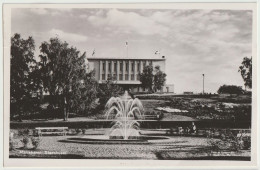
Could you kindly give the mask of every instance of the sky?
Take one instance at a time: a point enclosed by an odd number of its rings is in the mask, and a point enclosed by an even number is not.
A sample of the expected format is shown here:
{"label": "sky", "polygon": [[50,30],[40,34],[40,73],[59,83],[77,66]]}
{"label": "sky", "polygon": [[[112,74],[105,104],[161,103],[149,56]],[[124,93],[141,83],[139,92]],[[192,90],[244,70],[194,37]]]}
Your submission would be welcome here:
{"label": "sky", "polygon": [[[166,64],[167,84],[174,84],[174,89],[176,93],[182,93],[185,91],[191,91],[197,93],[202,92],[202,74],[205,74],[205,92],[212,93],[216,93],[219,87],[224,84],[229,85],[236,85],[243,86],[243,81],[238,69],[244,57],[252,57],[252,11],[248,10],[207,10],[177,9],[120,9],[54,8],[24,8],[24,9],[12,9],[11,34],[18,33],[24,38],[31,36],[34,38],[36,47],[35,56],[39,55],[39,47],[41,43],[57,36],[62,40],[67,42],[82,52],[86,52],[87,57],[91,57],[95,48],[95,57],[126,57],[126,40],[128,43],[128,57],[147,57],[151,58],[160,56],[166,56]],[[156,56],[155,51],[161,52]]]}

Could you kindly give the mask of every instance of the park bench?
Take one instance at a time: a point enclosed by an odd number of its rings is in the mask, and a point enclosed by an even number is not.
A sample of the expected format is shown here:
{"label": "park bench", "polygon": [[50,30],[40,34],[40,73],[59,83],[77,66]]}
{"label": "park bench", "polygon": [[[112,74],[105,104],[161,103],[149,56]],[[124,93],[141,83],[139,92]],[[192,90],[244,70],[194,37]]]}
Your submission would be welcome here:
{"label": "park bench", "polygon": [[166,135],[178,135],[179,133],[178,128],[169,128],[171,129],[166,129]]}
{"label": "park bench", "polygon": [[41,134],[63,134],[61,135],[66,136],[66,130],[69,128],[67,127],[38,127],[34,128],[38,131],[38,135],[41,136],[43,135]]}

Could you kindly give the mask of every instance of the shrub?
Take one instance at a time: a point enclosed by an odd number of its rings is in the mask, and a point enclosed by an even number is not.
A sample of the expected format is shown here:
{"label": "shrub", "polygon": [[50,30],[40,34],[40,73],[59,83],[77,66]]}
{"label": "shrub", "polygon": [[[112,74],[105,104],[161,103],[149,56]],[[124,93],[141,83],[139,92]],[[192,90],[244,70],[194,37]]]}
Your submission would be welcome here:
{"label": "shrub", "polygon": [[244,137],[242,138],[243,142],[243,149],[250,149],[251,147],[251,137],[247,136],[249,137]]}
{"label": "shrub", "polygon": [[164,114],[165,113],[161,112],[157,114],[159,114],[159,120],[163,119],[164,115]]}
{"label": "shrub", "polygon": [[23,130],[18,130],[18,136],[23,136]]}
{"label": "shrub", "polygon": [[23,139],[21,141],[23,144],[24,145],[23,148],[26,149],[28,148],[28,143],[29,145],[30,140],[28,136],[23,136]]}
{"label": "shrub", "polygon": [[[208,136],[208,143],[210,147],[211,151],[219,151],[225,149],[223,150],[234,151],[238,151],[242,149],[250,149],[251,145],[251,137],[238,137],[230,130],[229,129],[222,131],[220,134],[220,139],[218,140],[213,140],[213,136]],[[213,131],[209,132],[212,133],[212,132]]]}
{"label": "shrub", "polygon": [[33,131],[33,136],[38,136],[39,135],[39,131],[35,129]]}
{"label": "shrub", "polygon": [[39,137],[35,138],[37,137],[32,137],[31,140],[33,147],[33,149],[37,149],[40,143],[40,138]]}
{"label": "shrub", "polygon": [[78,134],[82,133],[82,130],[80,129],[76,129],[76,133]]}
{"label": "shrub", "polygon": [[241,86],[229,85],[221,85],[223,86],[219,87],[218,92],[220,94],[243,94],[244,92],[244,91]]}
{"label": "shrub", "polygon": [[76,135],[76,130],[74,129],[69,129],[69,133],[74,135],[75,133]]}
{"label": "shrub", "polygon": [[14,141],[12,137],[10,137],[9,140],[9,151],[15,150],[15,145]]}
{"label": "shrub", "polygon": [[26,136],[24,135],[28,136],[30,132],[30,130],[28,129],[21,129],[19,130],[18,131],[18,136]]}

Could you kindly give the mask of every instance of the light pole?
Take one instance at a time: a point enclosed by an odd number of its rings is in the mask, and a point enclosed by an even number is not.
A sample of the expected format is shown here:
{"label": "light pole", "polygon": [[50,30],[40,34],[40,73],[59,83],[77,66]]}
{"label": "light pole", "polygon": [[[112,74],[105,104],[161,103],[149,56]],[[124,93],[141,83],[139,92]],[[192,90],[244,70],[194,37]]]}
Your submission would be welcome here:
{"label": "light pole", "polygon": [[204,76],[206,75],[202,74],[203,78],[203,95],[204,93]]}

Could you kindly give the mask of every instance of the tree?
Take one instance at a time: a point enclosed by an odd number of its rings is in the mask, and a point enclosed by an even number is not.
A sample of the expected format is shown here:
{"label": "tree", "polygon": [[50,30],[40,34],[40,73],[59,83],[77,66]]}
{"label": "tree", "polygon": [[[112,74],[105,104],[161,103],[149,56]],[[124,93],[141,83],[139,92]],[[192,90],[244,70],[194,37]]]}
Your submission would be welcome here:
{"label": "tree", "polygon": [[251,58],[245,57],[244,58],[242,62],[240,67],[239,68],[238,72],[240,72],[242,77],[243,78],[245,87],[247,87],[251,89],[252,87],[252,56]]}
{"label": "tree", "polygon": [[223,85],[218,89],[218,93],[221,94],[243,94],[244,92],[244,91],[241,86],[229,85]]}
{"label": "tree", "polygon": [[90,72],[85,74],[84,78],[82,81],[81,87],[77,89],[78,90],[73,92],[74,94],[71,99],[71,104],[72,109],[81,114],[88,114],[93,112],[99,105],[99,100],[97,97],[99,89],[98,84],[98,83],[95,79],[95,72],[93,71]]}
{"label": "tree", "polygon": [[108,100],[112,97],[117,97],[123,93],[123,89],[115,83],[114,78],[109,76],[105,83],[104,84],[100,84],[99,87],[99,92],[98,97],[100,100],[100,105],[101,109],[105,109],[104,108]]}
{"label": "tree", "polygon": [[166,80],[166,74],[164,73],[160,70],[160,66],[155,66],[155,70],[154,81],[153,80],[154,84],[154,91],[161,90],[161,89],[164,84]]}
{"label": "tree", "polygon": [[35,45],[34,41],[32,37],[30,37],[27,39],[22,39],[20,35],[18,34],[14,34],[14,35],[11,39],[11,68],[10,87],[11,107],[11,114],[15,112],[19,113],[19,118],[21,121],[21,116],[22,108],[24,105],[26,101],[26,99],[30,98],[34,88],[33,89],[34,84],[31,77],[30,78],[30,74],[34,69],[36,61],[35,62],[34,55]]}
{"label": "tree", "polygon": [[61,101],[58,105],[62,108],[64,115],[64,121],[68,120],[69,115],[69,111],[76,107],[77,103],[80,99],[80,90],[82,86],[82,81],[84,81],[86,77],[86,72],[85,67],[86,69],[85,60],[86,56],[85,53],[81,54],[75,47],[70,47],[68,43],[62,41],[56,37],[57,38],[51,38],[49,42],[43,42],[40,47],[40,52],[41,52],[39,64],[41,72],[41,77],[43,85],[44,90],[52,96],[60,96]]}
{"label": "tree", "polygon": [[140,82],[141,82],[143,87],[145,88],[149,88],[148,89],[151,93],[152,89],[154,76],[153,73],[153,69],[152,65],[148,65],[143,68],[143,72],[139,74],[140,76]]}
{"label": "tree", "polygon": [[143,68],[143,72],[139,74],[140,76],[140,81],[142,85],[144,88],[148,88],[149,92],[160,90],[164,84],[166,80],[166,74],[160,70],[160,66],[155,66],[155,74],[153,74],[154,71],[152,65],[148,65]]}

